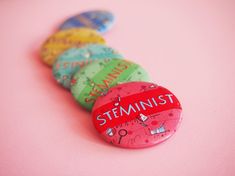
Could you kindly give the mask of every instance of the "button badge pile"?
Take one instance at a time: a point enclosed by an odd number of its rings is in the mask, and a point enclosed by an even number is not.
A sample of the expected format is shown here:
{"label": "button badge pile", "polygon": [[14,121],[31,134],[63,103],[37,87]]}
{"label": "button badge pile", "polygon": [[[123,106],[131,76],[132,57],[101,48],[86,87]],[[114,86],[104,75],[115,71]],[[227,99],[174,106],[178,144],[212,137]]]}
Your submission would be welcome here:
{"label": "button badge pile", "polygon": [[47,65],[52,67],[53,76],[58,83],[65,88],[70,91],[75,100],[84,108],[92,114],[92,120],[95,128],[104,140],[116,146],[127,148],[142,148],[152,146],[161,143],[173,135],[176,131],[182,119],[182,108],[179,101],[174,94],[167,89],[154,83],[149,82],[150,78],[146,71],[139,65],[133,62],[112,48],[105,44],[105,40],[101,35],[110,30],[116,20],[111,12],[102,10],[94,10],[81,13],[71,17],[66,20],[59,26],[58,31],[50,36],[43,44],[41,48],[41,59]]}

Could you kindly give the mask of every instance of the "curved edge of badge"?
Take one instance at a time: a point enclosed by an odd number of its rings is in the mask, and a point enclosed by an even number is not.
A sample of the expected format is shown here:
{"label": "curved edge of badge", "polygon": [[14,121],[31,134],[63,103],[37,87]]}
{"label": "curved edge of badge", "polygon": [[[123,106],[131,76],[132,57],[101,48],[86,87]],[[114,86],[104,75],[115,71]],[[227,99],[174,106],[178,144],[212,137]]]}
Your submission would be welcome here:
{"label": "curved edge of badge", "polygon": [[[98,98],[92,110],[92,118],[93,124],[96,129],[104,140],[109,143],[113,143],[116,147],[126,148],[139,149],[153,146],[169,139],[173,135],[174,135],[181,123],[182,119],[182,107],[179,101],[175,95],[170,91],[164,87],[155,85],[155,89],[150,89],[136,94],[136,93],[128,96],[126,95],[120,95],[119,100],[117,100],[115,95],[119,95],[114,91],[119,86],[136,83],[137,82],[127,82],[114,87],[110,88],[106,95]],[[157,140],[151,136],[141,136],[150,140],[152,140],[146,143],[142,141],[135,144],[130,144],[125,140],[130,140],[131,136],[128,131],[128,138],[123,139],[124,141],[120,144],[121,137],[119,137],[119,143],[117,137],[120,130],[125,129],[127,124],[135,123],[134,120],[143,125],[147,124],[149,125],[145,127],[152,128],[151,134],[152,132],[155,137],[155,133],[162,133],[162,130],[168,130],[163,133],[163,137],[157,138]],[[106,103],[101,106],[96,106],[104,97],[110,101],[105,101]],[[158,120],[159,126],[161,121],[165,124],[164,127],[159,127],[159,129],[155,127],[156,121],[154,120]],[[143,122],[139,119],[142,113],[144,113],[143,117],[147,117],[146,122],[143,118]],[[151,86],[154,84],[147,82],[140,82],[143,83],[147,83]],[[114,135],[113,137],[109,136],[108,128],[110,131],[110,135]],[[170,113],[168,117],[165,116],[166,113]],[[142,134],[143,134],[144,127],[141,128]],[[114,92],[110,95],[109,96],[109,92]],[[128,125],[126,129],[130,129]],[[161,117],[156,115],[161,114]],[[114,134],[117,132],[118,129],[118,134]]]}

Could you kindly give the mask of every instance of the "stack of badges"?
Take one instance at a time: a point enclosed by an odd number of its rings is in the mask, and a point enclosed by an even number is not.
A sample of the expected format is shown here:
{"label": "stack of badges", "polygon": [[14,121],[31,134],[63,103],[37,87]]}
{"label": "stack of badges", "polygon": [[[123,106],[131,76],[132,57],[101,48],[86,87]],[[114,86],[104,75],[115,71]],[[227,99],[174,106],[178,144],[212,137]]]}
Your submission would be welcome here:
{"label": "stack of badges", "polygon": [[78,103],[87,110],[92,112],[92,120],[95,127],[105,141],[117,146],[127,148],[142,148],[152,146],[164,141],[174,134],[178,127],[181,120],[182,108],[176,96],[168,90],[149,81],[150,79],[146,71],[140,66],[105,44],[105,40],[101,35],[109,30],[113,26],[115,18],[113,14],[107,11],[96,10],[94,11],[89,11],[78,14],[69,18],[59,26],[58,31],[49,37],[42,46],[41,51],[41,57],[43,62],[47,65],[52,67],[53,75],[56,81],[66,89],[70,91],[73,96]]}

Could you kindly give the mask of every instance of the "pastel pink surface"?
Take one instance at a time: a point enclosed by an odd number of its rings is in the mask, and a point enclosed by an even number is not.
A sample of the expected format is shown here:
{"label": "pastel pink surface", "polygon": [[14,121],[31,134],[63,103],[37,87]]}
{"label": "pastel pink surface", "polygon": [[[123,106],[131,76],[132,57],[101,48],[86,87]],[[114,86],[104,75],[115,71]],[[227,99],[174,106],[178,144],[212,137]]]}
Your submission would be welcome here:
{"label": "pastel pink surface", "polygon": [[[59,1],[55,0],[27,0],[1,0],[0,5],[0,16],[1,26],[0,30],[1,66],[0,72],[2,76],[0,91],[1,100],[0,137],[0,176],[7,176],[72,176],[109,175],[118,176],[123,175],[136,176],[143,175],[206,176],[210,175],[223,176],[230,176],[235,175],[235,127],[234,105],[235,93],[235,21],[235,2],[231,0],[204,1],[170,1],[140,0],[136,1],[84,0]],[[63,19],[80,11],[99,8],[108,9],[117,16],[117,22],[109,33],[105,35],[108,44],[132,60],[143,66],[152,77],[152,81],[168,88],[177,95],[182,104],[183,110],[183,120],[177,133],[169,140],[155,147],[141,150],[130,150],[117,148],[109,145],[100,138],[93,127],[90,114],[86,112],[76,104],[69,92],[57,85],[52,76],[51,69],[41,63],[38,54],[38,49],[47,36],[53,32]]]}

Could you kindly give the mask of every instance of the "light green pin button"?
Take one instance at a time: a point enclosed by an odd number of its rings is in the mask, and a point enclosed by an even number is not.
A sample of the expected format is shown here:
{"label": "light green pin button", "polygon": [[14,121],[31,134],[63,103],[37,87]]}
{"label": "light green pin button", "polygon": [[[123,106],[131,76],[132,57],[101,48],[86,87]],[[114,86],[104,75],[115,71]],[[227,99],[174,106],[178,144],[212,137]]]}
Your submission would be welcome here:
{"label": "light green pin button", "polygon": [[75,73],[71,81],[71,90],[72,94],[77,101],[85,108],[90,112],[97,98],[104,93],[110,88],[122,82],[143,81],[149,81],[149,77],[146,71],[139,65],[135,63],[126,60],[120,59],[114,59],[110,60],[104,60],[96,61],[90,64],[85,66],[79,71]]}

